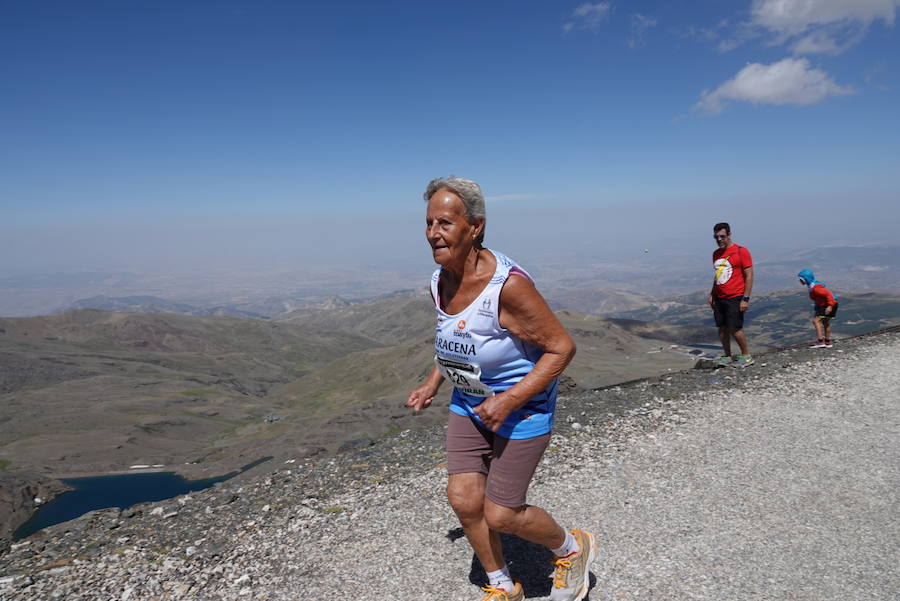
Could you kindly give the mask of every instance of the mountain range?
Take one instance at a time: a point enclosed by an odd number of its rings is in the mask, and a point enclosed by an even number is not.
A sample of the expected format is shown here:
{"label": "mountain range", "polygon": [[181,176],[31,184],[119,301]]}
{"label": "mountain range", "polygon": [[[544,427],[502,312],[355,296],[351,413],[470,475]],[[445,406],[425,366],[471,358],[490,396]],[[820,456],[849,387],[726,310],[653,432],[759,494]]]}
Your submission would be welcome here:
{"label": "mountain range", "polygon": [[[442,419],[442,410],[414,416],[404,406],[407,391],[420,381],[432,366],[433,309],[430,298],[418,292],[353,304],[338,301],[288,312],[273,320],[163,313],[125,313],[83,309],[50,316],[0,319],[0,467],[61,475],[111,472],[136,464],[177,466],[183,473],[221,472],[286,447],[309,453],[335,449],[351,441]],[[654,352],[667,343],[630,332],[610,320],[564,311],[559,314],[581,348],[567,373],[567,387],[595,387],[690,367],[693,359],[683,354]],[[437,404],[446,406],[448,389]]]}
{"label": "mountain range", "polygon": [[[122,311],[175,312],[193,315],[217,315],[274,317],[294,310],[325,303],[337,296],[351,303],[393,294],[396,290],[422,287],[432,267],[425,262],[416,267],[358,265],[351,267],[314,264],[247,268],[230,265],[217,268],[152,271],[122,271],[13,275],[0,275],[0,316],[27,317],[87,308]],[[682,250],[649,248],[599,260],[575,255],[562,260],[537,255],[520,258],[534,276],[544,294],[554,307],[598,315],[640,308],[644,304],[705,288],[711,280],[710,259],[712,249]],[[900,245],[839,246],[793,249],[758,248],[748,240],[757,267],[756,294],[793,287],[799,269],[810,268],[835,289],[855,292],[900,291]]]}
{"label": "mountain range", "polygon": [[[167,465],[189,475],[217,474],[288,448],[303,455],[332,451],[402,429],[443,419],[442,410],[413,415],[404,406],[406,393],[431,370],[434,313],[426,290],[404,290],[359,303],[328,296],[267,318],[205,314],[209,309],[155,297],[93,298],[113,309],[145,309],[138,313],[80,308],[53,315],[23,318],[0,318],[0,469],[29,469],[52,475],[105,473],[137,465]],[[593,294],[584,286],[571,293],[555,289],[547,296],[578,345],[578,353],[564,375],[564,390],[599,387],[693,367],[692,344],[715,353],[717,337],[703,291],[662,299],[616,290]],[[812,339],[811,306],[803,287],[754,295],[746,325],[753,352]],[[842,306],[834,327],[837,336],[867,332],[900,323],[900,294],[836,290]],[[447,406],[447,386],[435,405]]]}

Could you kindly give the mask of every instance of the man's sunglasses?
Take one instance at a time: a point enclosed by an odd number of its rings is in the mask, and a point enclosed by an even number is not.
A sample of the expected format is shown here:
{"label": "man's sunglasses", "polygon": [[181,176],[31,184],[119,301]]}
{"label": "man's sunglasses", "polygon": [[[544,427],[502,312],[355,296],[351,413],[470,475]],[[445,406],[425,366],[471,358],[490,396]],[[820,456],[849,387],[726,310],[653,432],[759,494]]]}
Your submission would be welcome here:
{"label": "man's sunglasses", "polygon": [[729,236],[728,234],[722,235],[714,234],[714,239],[725,239]]}

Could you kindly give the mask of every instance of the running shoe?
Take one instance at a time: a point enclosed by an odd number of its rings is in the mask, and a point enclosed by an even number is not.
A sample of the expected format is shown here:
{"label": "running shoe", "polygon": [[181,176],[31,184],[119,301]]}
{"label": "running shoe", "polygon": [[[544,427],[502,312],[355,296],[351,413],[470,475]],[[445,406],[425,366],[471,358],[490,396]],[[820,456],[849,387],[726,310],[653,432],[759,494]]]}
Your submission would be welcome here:
{"label": "running shoe", "polygon": [[597,545],[593,535],[583,530],[573,529],[572,533],[579,546],[579,551],[563,558],[556,558],[553,562],[555,569],[552,576],[553,586],[550,596],[550,601],[580,601],[587,595],[589,587],[589,579],[590,565],[594,559],[597,552]]}
{"label": "running shoe", "polygon": [[824,342],[823,347],[826,348],[833,348],[833,342],[828,340]]}
{"label": "running shoe", "polygon": [[732,356],[725,355],[720,357],[716,363],[716,367],[724,367],[732,365]]}
{"label": "running shoe", "polygon": [[739,368],[747,367],[755,362],[751,355],[738,355],[734,361],[733,366]]}
{"label": "running shoe", "polygon": [[495,587],[490,585],[481,588],[486,594],[481,601],[524,601],[524,592],[520,582],[516,581],[513,591],[509,592],[504,589]]}
{"label": "running shoe", "polygon": [[827,344],[823,341],[820,340],[815,343],[807,347],[811,349],[816,348],[826,348]]}

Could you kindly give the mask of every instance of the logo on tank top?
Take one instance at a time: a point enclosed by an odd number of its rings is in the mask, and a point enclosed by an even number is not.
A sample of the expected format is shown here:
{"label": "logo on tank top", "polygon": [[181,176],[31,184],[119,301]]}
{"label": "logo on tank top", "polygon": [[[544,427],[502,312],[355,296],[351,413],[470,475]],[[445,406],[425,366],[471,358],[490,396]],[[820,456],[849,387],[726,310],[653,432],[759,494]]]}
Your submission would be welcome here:
{"label": "logo on tank top", "polygon": [[463,330],[466,326],[466,320],[460,320],[457,325],[457,329],[452,331],[452,333],[455,337],[467,339],[471,339],[472,337],[470,333]]}
{"label": "logo on tank top", "polygon": [[491,310],[492,300],[491,298],[485,298],[482,303],[481,308],[478,309],[478,314],[484,317],[493,318],[494,314]]}

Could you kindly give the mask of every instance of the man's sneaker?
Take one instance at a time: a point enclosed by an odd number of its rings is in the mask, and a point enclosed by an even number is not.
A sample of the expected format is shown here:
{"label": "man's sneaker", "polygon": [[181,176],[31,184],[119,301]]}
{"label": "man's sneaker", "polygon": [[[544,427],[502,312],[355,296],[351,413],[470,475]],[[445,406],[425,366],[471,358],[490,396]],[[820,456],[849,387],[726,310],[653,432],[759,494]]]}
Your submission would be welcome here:
{"label": "man's sneaker", "polygon": [[826,348],[828,345],[822,340],[818,340],[817,342],[809,346],[809,348],[813,349],[814,348]]}
{"label": "man's sneaker", "polygon": [[829,340],[825,340],[827,341],[824,341],[823,346],[825,348],[833,348],[833,342]]}
{"label": "man's sneaker", "polygon": [[755,362],[751,355],[738,355],[734,361],[733,366],[739,368],[747,367]]}
{"label": "man's sneaker", "polygon": [[716,363],[716,367],[724,367],[732,365],[732,356],[725,355],[720,357]]}
{"label": "man's sneaker", "polygon": [[497,588],[489,585],[485,587],[481,587],[486,594],[481,601],[524,601],[524,592],[520,582],[516,581],[513,591],[509,592],[501,588]]}
{"label": "man's sneaker", "polygon": [[597,552],[597,545],[592,534],[583,530],[573,529],[571,532],[578,543],[579,551],[563,558],[556,558],[553,562],[555,570],[552,576],[553,586],[550,596],[551,601],[580,601],[587,595],[589,586],[589,577],[590,565],[594,559]]}

